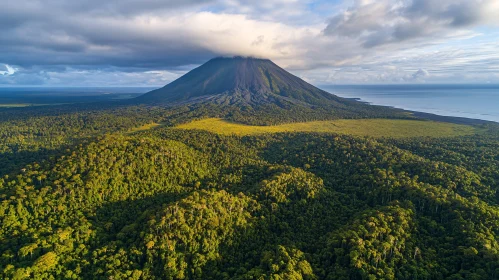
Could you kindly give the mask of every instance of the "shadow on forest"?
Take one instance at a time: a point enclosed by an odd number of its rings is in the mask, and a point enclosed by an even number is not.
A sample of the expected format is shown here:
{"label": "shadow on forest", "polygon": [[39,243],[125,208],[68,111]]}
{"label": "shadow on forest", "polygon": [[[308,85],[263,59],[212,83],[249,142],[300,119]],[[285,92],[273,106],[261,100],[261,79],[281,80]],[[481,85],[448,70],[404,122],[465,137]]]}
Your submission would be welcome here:
{"label": "shadow on forest", "polygon": [[[313,198],[276,203],[265,200],[259,196],[260,183],[265,180],[271,180],[273,176],[286,171],[284,165],[249,165],[242,168],[242,180],[235,184],[231,184],[229,188],[223,188],[229,193],[236,195],[240,192],[257,200],[261,207],[258,211],[251,213],[253,217],[253,222],[250,227],[241,230],[229,240],[222,243],[219,249],[220,258],[209,262],[203,267],[203,278],[210,279],[219,279],[222,275],[233,278],[253,269],[268,269],[267,264],[264,260],[266,254],[278,254],[277,250],[278,246],[300,250],[309,256],[323,249],[328,233],[337,229],[339,224],[346,223],[344,217],[352,217],[351,213],[347,213],[339,201],[336,193],[327,191]],[[234,170],[223,170],[227,175]],[[306,258],[311,265],[314,260]]]}
{"label": "shadow on forest", "polygon": [[55,149],[46,149],[44,148],[37,151],[20,151],[12,153],[8,152],[0,153],[0,177],[7,175],[21,173],[23,168],[28,164],[39,163],[39,164],[45,161],[54,160],[67,153],[67,149],[71,146],[64,145]]}
{"label": "shadow on forest", "polygon": [[268,202],[260,201],[262,209],[257,213],[252,213],[254,217],[252,226],[240,231],[230,240],[223,242],[219,249],[220,258],[206,264],[203,268],[203,278],[210,279],[218,279],[220,275],[213,272],[221,273],[232,278],[240,276],[253,269],[261,269],[268,274],[270,269],[267,257],[270,253],[275,262],[278,258],[278,245],[290,249],[297,249],[305,253],[307,261],[312,265],[315,271],[320,269],[312,258],[313,254],[321,251],[326,243],[326,239],[329,233],[337,229],[340,224],[339,220],[345,215],[338,203],[331,197],[324,196],[300,201],[293,201],[285,203],[280,203],[276,206]]}
{"label": "shadow on forest", "polygon": [[168,193],[162,193],[138,199],[128,199],[121,201],[106,203],[97,210],[95,216],[88,217],[92,224],[97,231],[95,238],[102,245],[110,241],[116,241],[120,239],[119,233],[123,231],[130,235],[126,238],[134,237],[137,238],[140,233],[144,228],[149,216],[170,204],[180,200],[184,198],[190,194],[192,190],[186,188],[186,191],[181,193],[176,192]]}
{"label": "shadow on forest", "polygon": [[[236,227],[236,233],[222,241],[218,249],[219,257],[206,263],[202,268],[203,278],[219,279],[222,274],[232,277],[243,274],[252,269],[261,267],[263,256],[269,252],[277,252],[277,246],[281,245],[287,248],[296,248],[307,254],[316,252],[322,249],[327,234],[335,229],[342,217],[347,216],[335,194],[331,192],[314,198],[294,200],[273,205],[271,201],[264,200],[260,195],[260,185],[263,180],[271,180],[275,175],[286,171],[286,167],[282,165],[261,163],[232,168],[222,169],[218,176],[200,180],[201,188],[186,187],[184,192],[168,193],[162,193],[139,199],[129,199],[108,203],[97,209],[96,214],[89,219],[96,231],[90,243],[93,251],[106,246],[116,252],[123,250],[127,251],[133,248],[143,248],[144,238],[141,234],[147,231],[149,218],[162,209],[190,195],[195,191],[212,189],[223,190],[235,196],[242,193],[258,201],[261,207],[251,213],[252,221],[248,227],[240,228]],[[139,261],[141,266],[146,266],[144,258]],[[152,268],[157,272],[162,268]]]}

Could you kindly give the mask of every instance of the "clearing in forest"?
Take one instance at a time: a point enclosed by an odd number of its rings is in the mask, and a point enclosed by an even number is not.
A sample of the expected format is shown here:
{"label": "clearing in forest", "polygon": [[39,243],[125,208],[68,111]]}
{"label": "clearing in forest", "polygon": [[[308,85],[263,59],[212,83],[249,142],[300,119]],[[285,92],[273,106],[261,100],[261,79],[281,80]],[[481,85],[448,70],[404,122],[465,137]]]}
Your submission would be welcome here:
{"label": "clearing in forest", "polygon": [[231,122],[223,119],[215,118],[208,118],[179,125],[175,128],[184,129],[199,129],[225,135],[236,135],[240,136],[261,134],[266,133],[291,132],[325,132],[347,134],[359,136],[384,137],[392,137],[396,138],[407,137],[444,137],[468,135],[477,133],[479,130],[471,126],[431,121],[407,120],[381,119],[345,119],[329,121],[316,121],[286,124],[271,126],[255,126]]}
{"label": "clearing in forest", "polygon": [[146,124],[139,127],[133,128],[129,131],[126,133],[130,134],[136,132],[144,131],[147,130],[160,126],[161,124],[152,122],[154,123],[152,123]]}

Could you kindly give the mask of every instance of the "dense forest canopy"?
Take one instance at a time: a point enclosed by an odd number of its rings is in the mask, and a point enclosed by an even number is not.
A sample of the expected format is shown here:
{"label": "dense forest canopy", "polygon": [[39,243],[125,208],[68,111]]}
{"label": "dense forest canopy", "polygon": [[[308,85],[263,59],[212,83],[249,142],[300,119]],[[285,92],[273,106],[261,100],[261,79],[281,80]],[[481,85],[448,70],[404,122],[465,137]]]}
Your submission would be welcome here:
{"label": "dense forest canopy", "polygon": [[[437,119],[469,124],[474,127],[452,126],[421,120],[421,116],[390,108],[373,106],[326,95],[267,61],[252,61],[252,69],[259,73],[251,79],[232,78],[234,83],[219,85],[216,78],[208,87],[191,87],[195,102],[155,103],[145,99],[162,99],[161,90],[136,101],[6,109],[0,111],[0,279],[364,279],[499,279],[499,128],[498,124],[442,117]],[[279,130],[282,124],[293,127],[307,122],[328,120],[331,125],[353,119],[371,125],[390,124],[392,120],[409,124],[418,119],[417,129],[433,129],[427,137],[391,128],[398,137],[367,128],[363,133],[329,130]],[[232,124],[232,128],[256,129],[259,133],[223,133],[223,127],[209,131],[184,126],[195,121],[211,119]],[[183,81],[198,86],[197,78],[189,76],[162,90],[183,88]],[[211,98],[199,97],[218,86],[228,87],[228,91]],[[237,63],[217,75],[241,71]],[[258,91],[258,96],[248,97],[242,88]],[[460,133],[438,131],[445,127],[455,128]]]}
{"label": "dense forest canopy", "polygon": [[[73,110],[51,107],[23,109],[6,109],[1,112],[0,217],[0,279],[369,279],[499,279],[499,244],[497,239],[499,226],[499,134],[495,125],[479,126],[479,134],[442,138],[373,138],[331,133],[288,132],[241,136],[226,136],[205,131],[177,129],[174,125],[208,117],[219,117],[251,123],[265,123],[272,118],[264,109],[258,114],[240,113],[235,108],[198,105],[172,107],[118,106],[107,108],[79,105]],[[163,124],[148,130],[134,129],[152,123]],[[276,123],[289,122],[291,114],[284,114]],[[328,119],[325,115],[303,120]]]}

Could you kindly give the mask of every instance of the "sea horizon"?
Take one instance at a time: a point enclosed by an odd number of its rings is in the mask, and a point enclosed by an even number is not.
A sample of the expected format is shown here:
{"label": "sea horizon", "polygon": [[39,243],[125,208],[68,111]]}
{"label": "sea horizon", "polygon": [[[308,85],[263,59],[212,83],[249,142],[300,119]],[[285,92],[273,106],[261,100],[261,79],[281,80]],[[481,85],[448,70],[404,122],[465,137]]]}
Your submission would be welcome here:
{"label": "sea horizon", "polygon": [[318,87],[335,95],[346,98],[354,98],[360,101],[375,105],[387,106],[407,110],[452,117],[459,117],[489,121],[499,122],[499,84],[383,84],[374,84],[370,85],[323,85]]}

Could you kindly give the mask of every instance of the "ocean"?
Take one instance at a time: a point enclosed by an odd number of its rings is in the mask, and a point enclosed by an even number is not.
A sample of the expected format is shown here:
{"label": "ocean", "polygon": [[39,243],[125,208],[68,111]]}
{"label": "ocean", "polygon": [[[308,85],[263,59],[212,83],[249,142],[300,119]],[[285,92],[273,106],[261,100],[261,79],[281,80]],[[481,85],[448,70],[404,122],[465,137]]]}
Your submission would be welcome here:
{"label": "ocean", "polygon": [[18,105],[45,105],[77,103],[108,101],[133,98],[152,90],[156,88],[152,87],[4,87],[0,87],[0,108]]}
{"label": "ocean", "polygon": [[321,88],[331,93],[341,97],[352,98],[357,98],[362,101],[372,104],[390,106],[403,109],[447,116],[461,117],[485,120],[499,122],[499,85],[338,85],[334,86],[322,86]]}

